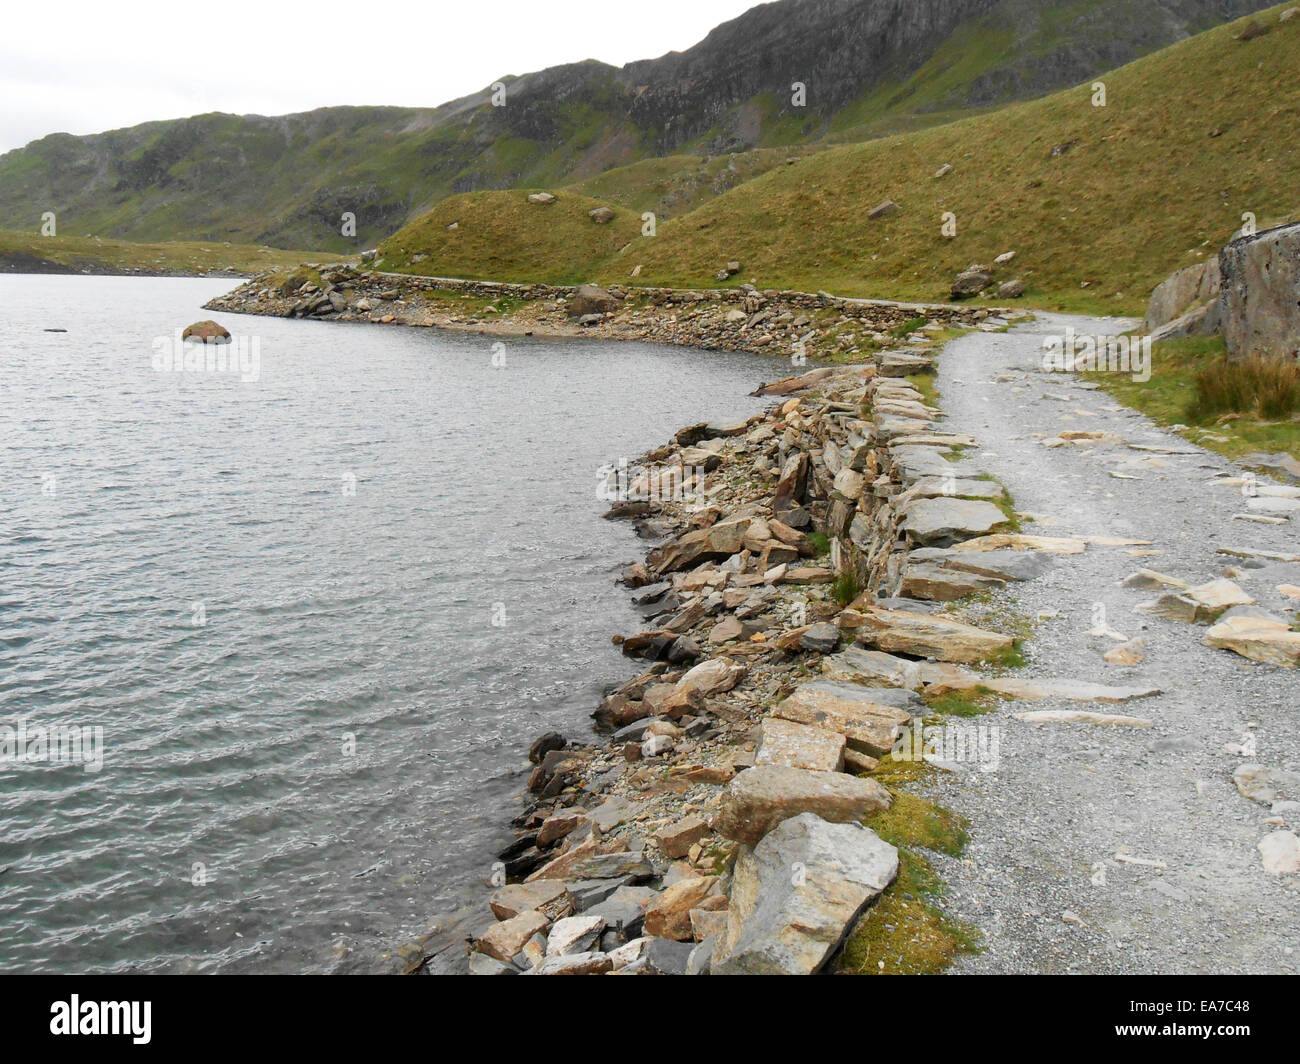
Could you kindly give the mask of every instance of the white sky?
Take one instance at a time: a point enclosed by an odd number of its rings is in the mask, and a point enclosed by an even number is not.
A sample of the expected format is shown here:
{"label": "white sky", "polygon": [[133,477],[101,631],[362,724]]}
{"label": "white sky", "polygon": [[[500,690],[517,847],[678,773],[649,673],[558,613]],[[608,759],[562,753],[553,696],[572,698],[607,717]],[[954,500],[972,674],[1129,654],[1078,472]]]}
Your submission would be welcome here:
{"label": "white sky", "polygon": [[590,58],[617,65],[691,47],[717,25],[756,5],[758,0],[505,0],[339,2],[328,0],[307,4],[238,0],[196,5],[193,0],[31,3],[6,4],[6,32],[0,42],[0,153],[56,131],[83,134],[212,111],[274,115],[339,104],[436,105],[491,84],[497,77]]}

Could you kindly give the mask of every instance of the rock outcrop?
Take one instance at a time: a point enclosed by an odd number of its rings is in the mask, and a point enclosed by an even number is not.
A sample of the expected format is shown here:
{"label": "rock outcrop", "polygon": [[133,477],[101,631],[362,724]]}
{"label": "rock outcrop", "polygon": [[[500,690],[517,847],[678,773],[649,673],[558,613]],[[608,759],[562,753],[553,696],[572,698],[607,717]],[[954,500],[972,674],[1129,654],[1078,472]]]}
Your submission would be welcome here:
{"label": "rock outcrop", "polygon": [[1175,272],[1152,291],[1142,331],[1150,333],[1183,317],[1196,308],[1205,306],[1219,296],[1221,282],[1219,260],[1217,257]]}
{"label": "rock outcrop", "polygon": [[1218,323],[1226,341],[1229,361],[1257,358],[1295,361],[1300,355],[1300,222],[1248,236],[1243,236],[1228,244],[1219,255],[1219,266],[1222,277],[1217,315]]}

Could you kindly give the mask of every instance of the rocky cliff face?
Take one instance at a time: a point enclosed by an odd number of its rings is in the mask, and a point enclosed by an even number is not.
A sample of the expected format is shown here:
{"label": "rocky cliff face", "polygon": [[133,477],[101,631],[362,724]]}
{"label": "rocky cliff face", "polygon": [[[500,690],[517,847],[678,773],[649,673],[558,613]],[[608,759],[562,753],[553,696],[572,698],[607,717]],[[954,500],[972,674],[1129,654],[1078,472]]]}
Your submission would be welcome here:
{"label": "rocky cliff face", "polygon": [[[61,232],[138,239],[215,239],[350,251],[372,244],[424,208],[454,192],[561,184],[650,156],[681,152],[710,154],[817,140],[831,132],[850,140],[872,136],[902,117],[911,121],[1043,93],[1080,81],[1215,23],[1269,6],[1266,0],[781,0],[724,23],[690,49],[616,68],[592,60],[505,79],[508,104],[493,107],[491,88],[434,109],[343,107],[275,118],[213,114],[79,138],[58,133],[0,157],[0,228],[32,229],[46,210],[58,212]],[[339,216],[345,208],[357,214],[356,237],[342,235]],[[807,86],[804,106],[791,102],[794,82]]]}
{"label": "rocky cliff face", "polygon": [[636,90],[630,114],[639,125],[656,131],[656,147],[667,152],[712,130],[719,147],[740,148],[754,145],[758,131],[744,128],[744,116],[735,114],[736,107],[768,94],[777,113],[798,114],[790,99],[794,82],[807,86],[807,114],[825,120],[884,79],[904,77],[919,68],[960,25],[995,8],[999,0],[789,0],[757,8],[713,30],[704,41],[687,51],[629,65],[621,73],[624,83]]}

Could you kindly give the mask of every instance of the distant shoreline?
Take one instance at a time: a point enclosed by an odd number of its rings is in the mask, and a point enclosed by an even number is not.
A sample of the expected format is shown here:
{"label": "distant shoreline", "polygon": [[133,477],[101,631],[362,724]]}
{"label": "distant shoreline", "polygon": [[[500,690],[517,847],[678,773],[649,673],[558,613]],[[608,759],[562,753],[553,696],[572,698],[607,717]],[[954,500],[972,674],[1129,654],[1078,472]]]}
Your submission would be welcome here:
{"label": "distant shoreline", "polygon": [[914,345],[907,337],[971,327],[1010,310],[962,303],[933,304],[847,298],[829,294],[745,287],[709,289],[511,283],[366,271],[347,264],[305,265],[287,273],[264,273],[205,304],[206,310],[314,320],[445,328],[507,338],[529,336],[639,341],[787,357],[796,367],[812,361],[861,362],[883,350]]}

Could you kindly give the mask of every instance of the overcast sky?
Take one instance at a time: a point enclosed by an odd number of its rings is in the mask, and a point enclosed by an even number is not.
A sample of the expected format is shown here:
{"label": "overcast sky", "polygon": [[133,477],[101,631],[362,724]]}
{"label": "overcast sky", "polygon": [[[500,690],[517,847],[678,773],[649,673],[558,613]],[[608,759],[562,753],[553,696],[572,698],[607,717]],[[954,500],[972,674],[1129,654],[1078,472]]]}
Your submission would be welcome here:
{"label": "overcast sky", "polygon": [[53,132],[94,133],[148,121],[217,111],[274,115],[339,104],[434,106],[488,85],[499,77],[592,57],[616,65],[690,47],[715,26],[756,5],[756,0],[646,0],[636,3],[596,0],[443,0],[292,4],[235,0],[200,5],[184,0],[109,3],[68,2],[7,4],[0,48],[0,153]]}

